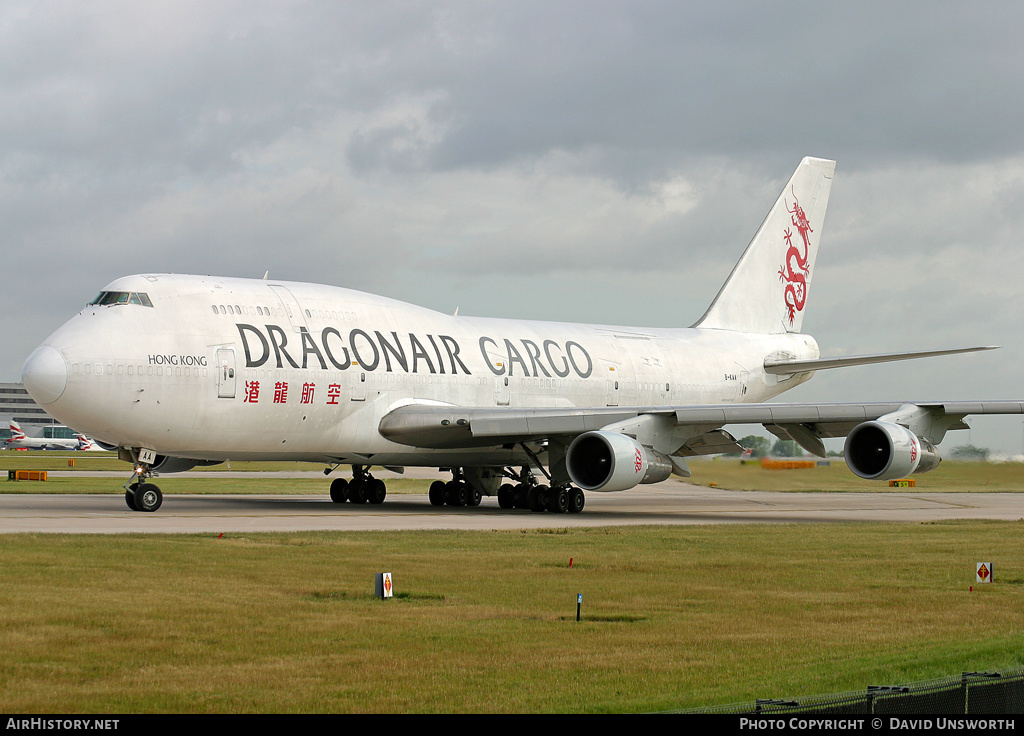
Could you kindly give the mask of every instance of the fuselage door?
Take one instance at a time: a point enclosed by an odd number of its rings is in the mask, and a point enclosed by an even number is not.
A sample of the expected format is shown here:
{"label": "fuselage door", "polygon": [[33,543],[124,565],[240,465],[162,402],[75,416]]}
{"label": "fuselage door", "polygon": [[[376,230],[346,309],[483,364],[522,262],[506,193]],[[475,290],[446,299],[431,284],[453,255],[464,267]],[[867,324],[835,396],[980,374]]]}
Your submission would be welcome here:
{"label": "fuselage door", "polygon": [[300,332],[302,327],[307,327],[305,317],[301,308],[297,300],[290,290],[283,285],[275,284],[269,284],[270,289],[277,295],[281,303],[284,313],[293,332]]}
{"label": "fuselage door", "polygon": [[215,356],[215,364],[217,368],[217,386],[219,398],[235,398],[236,392],[236,374],[235,353],[232,348],[217,348]]}
{"label": "fuselage door", "polygon": [[619,406],[620,384],[620,380],[613,366],[611,368],[606,379],[607,393],[606,402],[607,406]]}
{"label": "fuselage door", "polygon": [[366,386],[367,376],[365,371],[361,370],[359,372],[353,374],[353,378],[351,398],[352,401],[364,401],[366,398],[367,388]]}
{"label": "fuselage door", "polygon": [[498,406],[508,406],[510,403],[510,378],[507,376],[499,376],[496,378],[495,393],[495,401]]}

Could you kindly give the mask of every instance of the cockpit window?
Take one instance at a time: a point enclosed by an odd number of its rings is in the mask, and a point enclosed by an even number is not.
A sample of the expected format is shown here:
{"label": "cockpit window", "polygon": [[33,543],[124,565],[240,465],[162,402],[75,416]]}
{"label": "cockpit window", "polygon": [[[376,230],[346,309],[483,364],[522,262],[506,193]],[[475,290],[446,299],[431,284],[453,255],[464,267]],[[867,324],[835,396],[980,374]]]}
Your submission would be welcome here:
{"label": "cockpit window", "polygon": [[151,301],[146,293],[111,291],[103,291],[88,305],[95,305],[99,306],[119,304],[134,304],[149,307],[154,307]]}

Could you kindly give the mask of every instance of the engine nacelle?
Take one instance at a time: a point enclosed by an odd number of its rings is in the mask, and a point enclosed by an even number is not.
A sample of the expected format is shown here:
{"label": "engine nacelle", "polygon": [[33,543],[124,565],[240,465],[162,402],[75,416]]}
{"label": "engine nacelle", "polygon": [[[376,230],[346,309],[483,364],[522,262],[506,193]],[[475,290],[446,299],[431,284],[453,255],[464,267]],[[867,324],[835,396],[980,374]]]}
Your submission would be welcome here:
{"label": "engine nacelle", "polygon": [[157,473],[174,473],[187,471],[199,466],[207,466],[219,464],[222,461],[201,460],[158,455],[157,454],[155,463],[151,465],[151,470]]}
{"label": "engine nacelle", "polygon": [[629,436],[614,432],[592,431],[579,435],[569,446],[566,456],[567,471],[574,484],[586,491],[618,491],[630,489],[641,483],[656,483],[667,479],[672,471],[672,464],[667,456],[640,444]]}
{"label": "engine nacelle", "polygon": [[933,444],[900,425],[879,421],[869,421],[859,425],[850,432],[845,443],[845,455],[848,466],[859,477],[872,480],[888,480],[901,478],[914,473],[926,472],[936,468],[942,459]]}

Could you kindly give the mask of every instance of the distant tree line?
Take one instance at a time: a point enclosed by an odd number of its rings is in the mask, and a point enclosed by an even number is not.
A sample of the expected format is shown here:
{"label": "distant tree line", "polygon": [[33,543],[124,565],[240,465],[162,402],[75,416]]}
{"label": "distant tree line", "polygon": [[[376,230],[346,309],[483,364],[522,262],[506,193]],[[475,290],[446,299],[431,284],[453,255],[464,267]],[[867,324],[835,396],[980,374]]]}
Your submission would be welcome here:
{"label": "distant tree line", "polygon": [[[795,442],[791,440],[778,440],[774,442],[762,436],[756,435],[748,435],[736,441],[745,450],[750,450],[752,458],[775,457],[799,457],[805,454],[802,448]],[[949,454],[949,458],[959,460],[985,461],[989,458],[990,452],[988,448],[977,447],[973,445],[962,445],[953,448]],[[831,451],[828,456],[842,457],[842,451]],[[738,456],[735,452],[732,456]]]}
{"label": "distant tree line", "polygon": [[985,461],[988,459],[990,452],[988,448],[982,448],[971,445],[963,445],[952,448],[950,455],[952,459],[962,460]]}
{"label": "distant tree line", "polygon": [[751,451],[751,456],[755,458],[770,457],[796,457],[802,455],[803,451],[796,442],[789,440],[778,440],[773,443],[766,437],[755,435],[748,435],[737,441],[740,446]]}

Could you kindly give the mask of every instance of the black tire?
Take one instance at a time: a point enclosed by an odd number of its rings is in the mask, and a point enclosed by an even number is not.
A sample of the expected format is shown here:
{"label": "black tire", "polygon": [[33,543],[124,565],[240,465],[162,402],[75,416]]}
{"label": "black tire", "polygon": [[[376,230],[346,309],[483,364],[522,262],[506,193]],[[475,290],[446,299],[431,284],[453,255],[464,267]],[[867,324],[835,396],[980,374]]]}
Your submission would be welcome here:
{"label": "black tire", "polygon": [[578,513],[582,512],[585,505],[585,494],[580,488],[570,488],[568,495],[569,500],[568,511],[571,513]]}
{"label": "black tire", "polygon": [[355,479],[349,485],[349,501],[354,504],[364,504],[367,500],[367,484],[361,480]]}
{"label": "black tire", "polygon": [[135,511],[139,511],[135,504],[135,491],[139,485],[138,483],[134,483],[129,486],[129,490],[126,490],[125,495],[125,501],[130,510]]}
{"label": "black tire", "polygon": [[529,500],[529,507],[531,511],[537,512],[541,512],[545,511],[547,497],[549,490],[548,486],[541,485],[530,489],[528,496]]}
{"label": "black tire", "polygon": [[498,499],[499,507],[503,509],[511,509],[515,507],[515,487],[510,484],[504,484],[499,488]]}
{"label": "black tire", "polygon": [[519,484],[514,487],[514,493],[513,498],[515,507],[521,509],[530,509],[529,500],[530,487],[524,484]]}
{"label": "black tire", "polygon": [[467,493],[466,488],[464,483],[454,480],[446,484],[445,491],[445,498],[447,505],[452,506],[460,507],[466,504]]}
{"label": "black tire", "polygon": [[137,510],[143,512],[154,512],[159,509],[162,504],[162,493],[156,485],[149,483],[141,483],[136,487],[134,501]]}
{"label": "black tire", "polygon": [[386,497],[386,486],[384,482],[378,479],[373,479],[366,484],[367,490],[367,501],[372,504],[377,505],[382,504]]}
{"label": "black tire", "polygon": [[349,497],[349,482],[344,478],[338,478],[333,480],[330,487],[330,496],[332,501],[336,503],[343,503],[347,501]]}
{"label": "black tire", "polygon": [[482,501],[482,493],[470,484],[466,482],[466,505],[472,507],[478,507]]}
{"label": "black tire", "polygon": [[547,510],[553,513],[567,513],[570,504],[568,491],[564,488],[551,488],[547,495],[547,502],[546,506]]}
{"label": "black tire", "polygon": [[428,496],[431,505],[436,506],[443,506],[445,503],[445,491],[446,485],[444,481],[436,480],[430,486]]}

